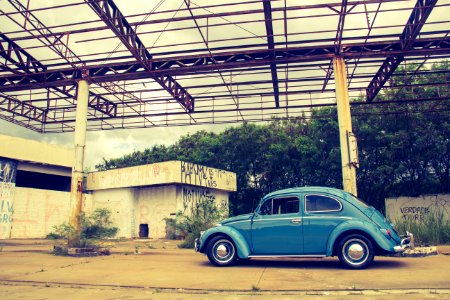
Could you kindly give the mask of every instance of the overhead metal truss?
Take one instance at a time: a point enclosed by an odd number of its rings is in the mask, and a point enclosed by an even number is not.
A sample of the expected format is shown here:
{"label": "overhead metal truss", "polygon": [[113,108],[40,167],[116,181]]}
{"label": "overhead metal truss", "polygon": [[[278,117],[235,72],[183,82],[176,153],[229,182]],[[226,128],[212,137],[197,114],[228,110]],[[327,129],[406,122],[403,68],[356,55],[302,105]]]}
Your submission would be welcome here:
{"label": "overhead metal truss", "polygon": [[[382,90],[399,91],[390,102],[403,103],[407,101],[449,101],[447,68],[430,70],[431,64],[448,59],[450,52],[450,0],[419,0],[415,2],[398,0],[320,1],[307,5],[288,0],[207,1],[203,0],[162,1],[137,5],[126,0],[68,0],[53,6],[38,0],[8,0],[0,3],[0,118],[40,132],[61,132],[74,130],[76,103],[76,83],[83,77],[91,82],[88,122],[88,130],[260,121],[308,115],[313,107],[335,105],[332,60],[339,55],[346,59],[350,97],[360,105],[361,98],[378,105],[377,95],[384,94]],[[439,97],[434,96],[429,99],[401,98],[413,87],[433,84],[439,91]],[[411,77],[443,75],[444,80],[419,84]],[[396,80],[407,76],[411,81]]]}

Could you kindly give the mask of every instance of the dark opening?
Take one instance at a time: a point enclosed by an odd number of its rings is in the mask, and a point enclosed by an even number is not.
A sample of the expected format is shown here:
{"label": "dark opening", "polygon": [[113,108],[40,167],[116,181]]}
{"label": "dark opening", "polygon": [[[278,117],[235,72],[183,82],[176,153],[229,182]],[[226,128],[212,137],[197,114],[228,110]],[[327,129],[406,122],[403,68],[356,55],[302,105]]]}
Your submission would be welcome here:
{"label": "dark opening", "polygon": [[139,237],[142,238],[148,238],[149,234],[149,228],[148,224],[140,224],[139,227]]}
{"label": "dark opening", "polygon": [[61,191],[70,191],[71,182],[71,178],[64,176],[40,173],[25,171],[21,170],[17,170],[16,183],[16,187],[24,187],[31,188],[52,190]]}

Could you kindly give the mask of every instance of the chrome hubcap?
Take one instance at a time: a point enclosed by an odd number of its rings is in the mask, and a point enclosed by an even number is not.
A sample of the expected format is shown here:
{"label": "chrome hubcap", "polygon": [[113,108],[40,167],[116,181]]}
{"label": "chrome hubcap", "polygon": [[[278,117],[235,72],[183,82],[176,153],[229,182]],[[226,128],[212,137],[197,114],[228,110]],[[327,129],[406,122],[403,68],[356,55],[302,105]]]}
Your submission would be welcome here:
{"label": "chrome hubcap", "polygon": [[221,239],[223,240],[219,240],[214,244],[213,251],[213,255],[216,261],[222,264],[225,264],[231,261],[234,257],[235,253],[235,249],[234,245],[230,241],[226,239]]}
{"label": "chrome hubcap", "polygon": [[354,243],[356,244],[351,244],[348,249],[348,254],[350,258],[354,260],[358,260],[362,258],[364,254],[364,250],[362,246],[359,244]]}
{"label": "chrome hubcap", "polygon": [[222,244],[218,246],[216,252],[219,258],[225,258],[229,253],[228,249]]}
{"label": "chrome hubcap", "polygon": [[345,242],[345,243],[342,248],[342,253],[344,258],[349,264],[357,266],[365,263],[369,257],[369,249],[367,245],[364,240],[359,239],[355,238],[356,239],[351,239]]}

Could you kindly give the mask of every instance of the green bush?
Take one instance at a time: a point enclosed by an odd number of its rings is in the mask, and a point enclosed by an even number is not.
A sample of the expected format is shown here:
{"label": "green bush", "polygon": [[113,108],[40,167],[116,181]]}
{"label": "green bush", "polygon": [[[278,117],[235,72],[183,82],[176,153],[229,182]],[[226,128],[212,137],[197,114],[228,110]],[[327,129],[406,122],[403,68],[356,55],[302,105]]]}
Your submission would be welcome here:
{"label": "green bush", "polygon": [[197,203],[189,215],[183,215],[180,211],[177,215],[177,219],[166,219],[166,225],[173,226],[174,230],[169,230],[169,232],[176,232],[175,236],[180,236],[184,237],[184,241],[178,246],[181,248],[193,248],[194,246],[195,238],[199,237],[201,232],[211,227],[226,215],[226,213],[218,208],[213,200],[206,200]]}
{"label": "green bush", "polygon": [[[119,229],[113,226],[111,219],[110,221],[111,213],[107,208],[98,208],[88,216],[83,213],[80,216],[80,229],[79,244],[70,246],[79,247],[95,247],[98,241],[107,238],[114,237]],[[54,232],[48,233],[47,238],[52,239],[62,239],[68,242],[76,233],[76,229],[66,222],[60,225],[54,226]]]}
{"label": "green bush", "polygon": [[395,227],[398,233],[403,233],[408,231],[414,234],[414,239],[417,246],[445,244],[450,244],[450,225],[449,221],[446,221],[443,210],[439,209],[431,209],[429,213],[425,215],[425,216],[422,222],[419,222],[411,218],[407,218],[395,221]]}

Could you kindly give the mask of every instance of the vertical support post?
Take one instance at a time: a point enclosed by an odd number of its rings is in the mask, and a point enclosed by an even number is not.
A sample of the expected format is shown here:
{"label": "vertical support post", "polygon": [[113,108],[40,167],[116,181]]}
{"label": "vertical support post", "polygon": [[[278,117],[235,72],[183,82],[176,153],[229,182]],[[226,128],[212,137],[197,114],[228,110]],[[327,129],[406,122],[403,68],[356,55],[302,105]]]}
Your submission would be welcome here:
{"label": "vertical support post", "polygon": [[353,136],[352,132],[352,128],[350,108],[347,83],[347,75],[344,58],[340,57],[335,57],[333,61],[337,105],[339,129],[341,156],[343,187],[344,190],[351,193],[356,196],[357,195],[356,176],[356,168],[357,162],[351,162],[352,153],[357,153],[356,143],[350,143],[350,136]]}
{"label": "vertical support post", "polygon": [[84,166],[84,154],[86,134],[87,116],[89,92],[89,83],[85,80],[80,80],[78,84],[76,115],[75,134],[74,142],[75,146],[75,156],[74,165],[72,170],[71,193],[71,210],[70,225],[75,229],[75,233],[69,241],[69,246],[76,246],[79,244],[80,230],[80,217],[82,210],[82,198],[84,174],[83,170]]}

